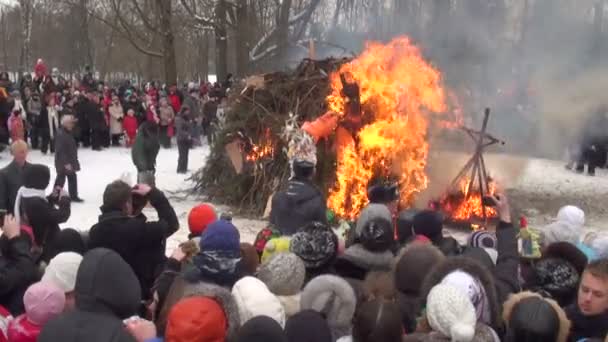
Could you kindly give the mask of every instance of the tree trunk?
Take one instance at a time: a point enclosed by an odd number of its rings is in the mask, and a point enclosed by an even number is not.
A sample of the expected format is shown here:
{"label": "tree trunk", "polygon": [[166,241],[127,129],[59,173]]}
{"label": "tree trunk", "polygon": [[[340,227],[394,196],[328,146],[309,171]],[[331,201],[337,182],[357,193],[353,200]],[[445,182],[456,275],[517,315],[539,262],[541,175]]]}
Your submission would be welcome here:
{"label": "tree trunk", "polygon": [[172,7],[172,1],[162,0],[156,0],[156,1],[160,16],[160,27],[162,43],[163,55],[164,78],[166,83],[170,85],[177,83],[177,66],[173,32],[171,27]]}
{"label": "tree trunk", "polygon": [[247,0],[239,0],[237,4],[236,15],[237,21],[236,44],[236,74],[239,76],[244,76],[248,73],[249,55],[249,33],[252,29],[248,19],[249,15],[248,11]]}
{"label": "tree trunk", "polygon": [[32,68],[31,59],[31,38],[33,15],[33,7],[32,0],[19,0],[20,6],[22,25],[22,35],[23,43],[20,55],[19,65],[22,70],[28,70]]}
{"label": "tree trunk", "polygon": [[215,61],[217,80],[221,82],[227,78],[228,70],[228,55],[227,28],[226,9],[227,7],[226,0],[218,0],[215,9],[215,15],[217,22],[215,29],[216,51],[216,57]]}
{"label": "tree trunk", "polygon": [[292,0],[283,0],[280,8],[280,12],[278,17],[277,28],[277,40],[276,42],[277,46],[277,50],[276,61],[281,64],[286,62],[287,57],[287,53],[289,45],[289,16],[292,3]]}
{"label": "tree trunk", "polygon": [[198,75],[201,80],[208,81],[209,68],[208,64],[209,60],[209,41],[206,33],[202,31],[199,35],[198,54],[198,59],[199,63],[197,63]]}
{"label": "tree trunk", "polygon": [[[7,15],[5,10],[0,10],[0,14],[1,38],[2,47],[3,63],[1,68],[4,70],[10,70],[9,63],[8,47],[9,35],[8,26]],[[18,76],[21,77],[21,75]]]}

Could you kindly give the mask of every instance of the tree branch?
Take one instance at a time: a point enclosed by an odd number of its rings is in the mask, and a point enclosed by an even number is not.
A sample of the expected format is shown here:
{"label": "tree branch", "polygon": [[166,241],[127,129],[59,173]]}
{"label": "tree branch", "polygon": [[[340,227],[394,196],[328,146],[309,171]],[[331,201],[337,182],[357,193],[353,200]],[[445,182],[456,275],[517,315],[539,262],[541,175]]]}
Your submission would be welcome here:
{"label": "tree branch", "polygon": [[137,0],[131,0],[131,4],[132,3],[135,10],[141,18],[143,23],[146,28],[154,32],[159,33],[160,33],[157,28],[153,25],[152,25],[143,11],[139,5]]}

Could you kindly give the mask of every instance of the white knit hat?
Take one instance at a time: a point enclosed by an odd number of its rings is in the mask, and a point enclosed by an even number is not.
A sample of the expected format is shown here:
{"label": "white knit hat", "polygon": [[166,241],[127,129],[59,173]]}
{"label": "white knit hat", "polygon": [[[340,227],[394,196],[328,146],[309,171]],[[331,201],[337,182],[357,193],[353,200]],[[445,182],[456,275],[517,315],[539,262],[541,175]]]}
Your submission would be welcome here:
{"label": "white knit hat", "polygon": [[267,287],[262,281],[254,277],[248,276],[239,280],[233,287],[232,294],[237,304],[241,323],[244,324],[249,320],[257,316],[267,316],[275,320],[281,327],[285,327],[285,311],[280,301]]}
{"label": "white knit hat", "polygon": [[50,262],[46,269],[42,279],[43,282],[50,282],[64,291],[64,293],[72,292],[74,290],[77,272],[83,257],[77,253],[71,252],[64,252],[55,256]]}
{"label": "white knit hat", "polygon": [[442,284],[438,284],[432,288],[427,298],[426,314],[430,325],[433,330],[441,333],[447,337],[451,338],[451,342],[469,342],[473,340],[475,333],[476,322],[477,320],[475,310],[468,297],[459,289],[453,286]]}

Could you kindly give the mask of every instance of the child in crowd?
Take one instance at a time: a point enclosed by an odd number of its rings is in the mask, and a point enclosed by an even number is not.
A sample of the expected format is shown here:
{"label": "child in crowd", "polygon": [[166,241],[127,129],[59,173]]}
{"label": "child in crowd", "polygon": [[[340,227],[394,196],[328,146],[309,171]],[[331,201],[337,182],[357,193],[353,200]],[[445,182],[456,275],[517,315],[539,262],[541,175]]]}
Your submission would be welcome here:
{"label": "child in crowd", "polygon": [[133,146],[137,133],[138,123],[137,119],[135,115],[135,112],[133,108],[129,108],[127,112],[127,116],[123,119],[123,127],[125,134],[127,138],[127,147]]}

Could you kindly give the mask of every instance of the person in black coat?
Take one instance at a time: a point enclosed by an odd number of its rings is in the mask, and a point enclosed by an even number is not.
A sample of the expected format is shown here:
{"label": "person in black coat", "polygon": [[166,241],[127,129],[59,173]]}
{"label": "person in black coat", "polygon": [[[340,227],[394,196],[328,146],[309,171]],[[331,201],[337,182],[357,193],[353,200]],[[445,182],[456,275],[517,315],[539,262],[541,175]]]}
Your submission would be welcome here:
{"label": "person in black coat", "polygon": [[77,122],[78,122],[76,129],[76,136],[79,143],[82,143],[82,147],[89,147],[91,143],[91,131],[89,123],[87,111],[89,107],[89,101],[86,97],[81,95],[77,92],[75,92],[74,96],[76,100],[74,105],[74,109],[76,113]]}
{"label": "person in black coat", "polygon": [[97,151],[101,151],[106,138],[104,134],[108,133],[108,129],[104,112],[99,102],[99,98],[97,93],[89,93],[89,100],[84,105],[84,109],[87,120],[88,119],[91,132],[91,145],[93,150]]}
{"label": "person in black coat", "polygon": [[[144,184],[139,184],[133,189],[127,184],[121,181],[115,181],[107,186],[103,195],[103,203],[98,223],[91,228],[89,236],[89,248],[105,247],[115,251],[132,267],[140,282],[144,299],[149,299],[150,293],[155,277],[166,260],[165,253],[166,239],[178,230],[179,226],[176,213],[163,193]],[[158,213],[159,221],[148,222],[144,215],[133,212],[133,194],[146,197]]]}
{"label": "person in black coat", "polygon": [[38,337],[38,342],[75,341],[102,342],[133,342],[137,340],[130,334],[122,321],[138,314],[141,297],[140,287],[137,277],[129,266],[116,252],[102,248],[92,249],[85,254],[77,272],[75,286],[76,310],[66,312],[46,323]]}
{"label": "person in black coat", "polygon": [[584,172],[585,165],[587,165],[588,175],[594,176],[596,167],[603,167],[606,163],[606,131],[608,128],[607,107],[600,107],[587,121],[582,132],[579,146],[578,161],[576,165],[576,171],[580,173]]}
{"label": "person in black coat", "polygon": [[75,139],[71,133],[75,124],[75,120],[73,116],[69,115],[64,115],[61,120],[61,127],[58,131],[55,140],[55,164],[57,176],[54,187],[63,189],[67,176],[69,188],[69,192],[72,202],[83,202],[83,200],[79,198],[77,184],[77,172],[80,171],[80,166],[78,158],[78,148]]}
{"label": "person in black coat", "polygon": [[327,223],[326,206],[326,202],[324,197],[320,190],[312,184],[312,178],[315,167],[313,163],[306,161],[295,160],[292,165],[294,176],[288,183],[287,188],[273,196],[270,215],[270,223],[274,225],[283,235],[292,235],[296,233],[298,229],[312,222]]}
{"label": "person in black coat", "polygon": [[15,214],[17,221],[31,227],[34,235],[34,246],[38,249],[42,249],[41,260],[47,262],[50,260],[45,247],[52,244],[60,231],[59,223],[64,223],[69,219],[71,212],[71,204],[69,196],[65,192],[56,190],[48,197],[45,194],[45,190],[49,184],[50,180],[50,171],[47,166],[39,164],[33,164],[24,171],[24,184],[18,192],[15,202]]}
{"label": "person in black coat", "polygon": [[9,213],[13,214],[14,206],[18,190],[23,184],[23,176],[25,169],[32,165],[27,162],[28,146],[24,141],[16,141],[11,146],[11,153],[13,156],[13,161],[4,168],[0,170],[0,209],[6,210]]}
{"label": "person in black coat", "polygon": [[23,296],[27,288],[36,281],[37,275],[37,269],[30,251],[31,246],[31,242],[27,235],[20,233],[20,228],[16,221],[8,214],[4,219],[2,230],[4,234],[0,238],[0,304],[9,310],[14,317],[24,312]]}

